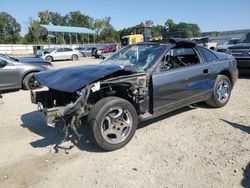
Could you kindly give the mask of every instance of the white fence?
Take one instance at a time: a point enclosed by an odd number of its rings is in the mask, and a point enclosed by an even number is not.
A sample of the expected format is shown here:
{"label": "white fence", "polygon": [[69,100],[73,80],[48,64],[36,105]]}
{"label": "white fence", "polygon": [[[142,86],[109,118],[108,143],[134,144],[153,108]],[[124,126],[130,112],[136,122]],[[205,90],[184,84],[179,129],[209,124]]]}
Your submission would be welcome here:
{"label": "white fence", "polygon": [[46,48],[63,47],[73,47],[71,48],[80,47],[103,47],[107,45],[108,44],[79,44],[65,45],[67,44],[61,45],[56,45],[52,44],[48,45],[44,44],[46,45],[41,44],[35,45],[37,44],[33,45],[13,44],[0,44],[0,53],[5,54],[22,55],[29,54],[33,54],[33,47],[36,46],[41,46],[45,49]]}

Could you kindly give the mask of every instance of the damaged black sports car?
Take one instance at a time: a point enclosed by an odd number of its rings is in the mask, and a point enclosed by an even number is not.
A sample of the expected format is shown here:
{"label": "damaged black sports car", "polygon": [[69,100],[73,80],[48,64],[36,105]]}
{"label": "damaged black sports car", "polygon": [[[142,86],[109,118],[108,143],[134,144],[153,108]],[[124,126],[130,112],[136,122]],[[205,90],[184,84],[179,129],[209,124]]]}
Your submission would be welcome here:
{"label": "damaged black sports car", "polygon": [[229,100],[232,89],[238,77],[238,73],[236,61],[233,56],[212,51],[204,47],[196,45],[196,43],[185,39],[171,39],[168,43],[164,44],[148,42],[130,45],[120,50],[104,61],[100,64],[59,69],[45,72],[37,73],[34,78],[43,86],[47,86],[48,89],[43,91],[31,91],[31,98],[33,103],[37,104],[44,114],[48,125],[55,126],[57,122],[63,122],[65,129],[67,135],[70,129],[80,138],[79,126],[90,126],[97,144],[105,150],[116,150],[126,145],[132,138],[136,131],[138,122],[150,119],[188,105],[199,102],[204,101],[209,105],[216,107],[223,107]]}

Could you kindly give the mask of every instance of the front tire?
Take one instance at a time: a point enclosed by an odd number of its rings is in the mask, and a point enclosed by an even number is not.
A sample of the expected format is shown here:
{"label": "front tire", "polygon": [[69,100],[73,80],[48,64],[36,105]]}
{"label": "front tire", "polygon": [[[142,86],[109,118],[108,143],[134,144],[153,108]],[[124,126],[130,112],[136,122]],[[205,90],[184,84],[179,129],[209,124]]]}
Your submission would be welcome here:
{"label": "front tire", "polygon": [[26,90],[33,90],[38,88],[38,86],[36,82],[34,77],[34,73],[30,73],[26,75],[23,80],[23,89]]}
{"label": "front tire", "polygon": [[74,54],[75,55],[72,55],[71,59],[73,60],[71,61],[76,61],[78,58],[78,56]]}
{"label": "front tire", "polygon": [[53,57],[51,56],[47,56],[46,59],[46,61],[51,62],[53,61]]}
{"label": "front tire", "polygon": [[107,97],[97,102],[93,108],[90,112],[88,116],[88,122],[92,129],[93,135],[97,144],[102,148],[109,151],[115,150],[119,149],[123,147],[131,140],[134,135],[137,128],[138,121],[137,114],[135,109],[131,103],[121,98],[115,97]]}
{"label": "front tire", "polygon": [[228,77],[224,75],[219,75],[216,80],[215,83],[213,93],[211,98],[205,102],[212,107],[217,107],[217,108],[225,106],[229,100],[230,99],[232,86],[230,81]]}

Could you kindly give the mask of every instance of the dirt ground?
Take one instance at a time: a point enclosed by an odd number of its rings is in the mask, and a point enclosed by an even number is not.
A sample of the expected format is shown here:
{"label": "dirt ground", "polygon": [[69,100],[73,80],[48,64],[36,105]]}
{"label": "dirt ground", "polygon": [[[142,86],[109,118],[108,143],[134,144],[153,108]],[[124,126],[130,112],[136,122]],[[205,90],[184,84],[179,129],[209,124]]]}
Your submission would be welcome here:
{"label": "dirt ground", "polygon": [[[94,145],[87,132],[79,144],[68,142],[60,144],[63,138],[63,134],[52,128],[46,126],[41,113],[37,111],[37,106],[30,103],[29,91],[20,91],[4,94],[0,106],[0,187],[66,187],[165,187],[192,187],[196,188],[205,187],[250,187],[250,76],[239,79],[232,93],[230,102],[223,108],[218,109],[210,108],[203,104],[199,104],[184,108],[139,125],[135,136],[127,146],[119,150],[111,152],[104,152]],[[96,63],[100,61],[89,58],[75,62],[55,62],[55,67],[71,66],[81,64]]]}

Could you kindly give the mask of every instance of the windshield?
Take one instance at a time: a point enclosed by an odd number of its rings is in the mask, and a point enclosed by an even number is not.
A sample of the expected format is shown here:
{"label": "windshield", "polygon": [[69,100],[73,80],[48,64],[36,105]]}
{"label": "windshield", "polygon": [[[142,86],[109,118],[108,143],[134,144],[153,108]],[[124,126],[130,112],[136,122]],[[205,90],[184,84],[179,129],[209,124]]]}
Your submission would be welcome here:
{"label": "windshield", "polygon": [[231,45],[239,43],[239,40],[241,39],[232,39],[228,41],[224,44],[228,45]]}
{"label": "windshield", "polygon": [[240,43],[250,43],[250,33],[248,33],[243,37],[241,38]]}
{"label": "windshield", "polygon": [[143,69],[147,69],[153,64],[154,64],[157,59],[162,53],[165,48],[164,49],[165,45],[155,44],[138,44],[129,46],[123,48],[102,62],[107,63],[114,64],[112,63],[124,65],[129,64],[137,65],[139,67]]}

